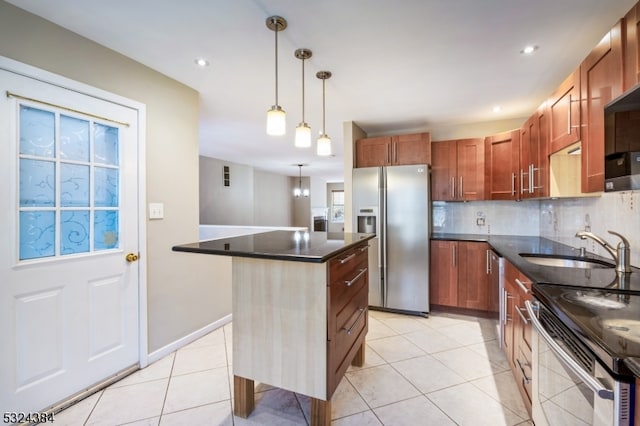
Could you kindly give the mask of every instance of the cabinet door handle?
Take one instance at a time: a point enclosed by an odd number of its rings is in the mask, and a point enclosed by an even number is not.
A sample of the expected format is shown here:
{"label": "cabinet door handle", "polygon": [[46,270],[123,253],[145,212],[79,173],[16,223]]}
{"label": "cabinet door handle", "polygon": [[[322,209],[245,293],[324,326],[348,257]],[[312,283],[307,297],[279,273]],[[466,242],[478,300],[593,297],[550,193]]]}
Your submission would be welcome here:
{"label": "cabinet door handle", "polygon": [[455,185],[455,177],[452,176],[450,179],[450,192],[452,199],[454,199],[456,198]]}
{"label": "cabinet door handle", "polygon": [[516,183],[515,184],[516,178],[516,174],[514,173],[512,173],[511,190],[512,197],[516,195],[515,189]]}
{"label": "cabinet door handle", "polygon": [[369,246],[367,245],[364,246],[360,248],[360,252],[362,252],[367,251]]}
{"label": "cabinet door handle", "polygon": [[524,175],[526,175],[529,173],[525,173],[523,169],[521,169],[520,172],[520,194],[523,194],[525,191],[523,184],[524,186]]}
{"label": "cabinet door handle", "polygon": [[463,176],[460,176],[459,179],[459,198],[464,198],[463,183]]}
{"label": "cabinet door handle", "polygon": [[517,278],[516,277],[515,282],[520,288],[524,293],[524,294],[528,294],[530,291],[525,285],[524,283]]}
{"label": "cabinet door handle", "polygon": [[487,275],[491,274],[491,263],[490,259],[491,259],[490,251],[488,248],[486,251],[486,269]]}
{"label": "cabinet door handle", "polygon": [[[527,377],[524,371],[523,365],[522,364],[518,358],[516,358],[516,362],[519,368],[520,372],[520,373],[525,384],[530,384],[531,379]],[[528,364],[524,364],[528,366],[530,365]]]}
{"label": "cabinet door handle", "polygon": [[341,329],[345,331],[347,335],[351,335],[351,334],[358,323],[359,323],[363,316],[365,312],[365,308],[362,307],[358,308],[359,313],[360,312],[358,316],[354,322],[349,328],[344,327]]}
{"label": "cabinet door handle", "polygon": [[456,249],[456,245],[452,245],[452,257],[453,267],[456,267],[457,263]]}
{"label": "cabinet door handle", "polygon": [[363,268],[362,270],[361,268],[359,272],[352,280],[346,281],[343,282],[349,287],[350,286],[360,278],[367,272],[367,268]]}
{"label": "cabinet door handle", "polygon": [[568,113],[568,118],[567,135],[570,135],[572,127],[571,124],[572,119],[571,114],[572,101],[571,100],[571,93],[569,93]]}
{"label": "cabinet door handle", "polygon": [[515,309],[525,324],[529,324],[530,323],[530,319],[526,317],[525,316],[523,312],[524,311],[527,309],[523,308],[522,308],[518,306],[515,306]]}
{"label": "cabinet door handle", "polygon": [[397,163],[397,142],[395,143],[393,143],[393,162],[396,163]]}
{"label": "cabinet door handle", "polygon": [[357,253],[353,253],[349,255],[341,259],[340,258],[340,263],[343,264],[348,262],[357,255],[355,254]]}

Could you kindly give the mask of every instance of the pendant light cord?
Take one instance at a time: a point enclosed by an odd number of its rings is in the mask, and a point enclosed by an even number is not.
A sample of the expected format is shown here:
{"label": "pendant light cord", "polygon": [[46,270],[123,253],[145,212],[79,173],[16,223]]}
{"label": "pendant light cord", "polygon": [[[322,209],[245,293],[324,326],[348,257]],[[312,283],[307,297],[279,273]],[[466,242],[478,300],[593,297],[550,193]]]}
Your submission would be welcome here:
{"label": "pendant light cord", "polygon": [[326,135],[325,122],[325,79],[322,80],[323,88],[323,134]]}
{"label": "pendant light cord", "polygon": [[274,29],[275,37],[275,103],[277,107],[278,103],[278,39],[279,25],[276,19],[274,19],[275,31]]}
{"label": "pendant light cord", "polygon": [[304,72],[305,60],[303,57],[302,62],[302,121],[304,124],[305,120],[305,84],[304,77],[305,73]]}

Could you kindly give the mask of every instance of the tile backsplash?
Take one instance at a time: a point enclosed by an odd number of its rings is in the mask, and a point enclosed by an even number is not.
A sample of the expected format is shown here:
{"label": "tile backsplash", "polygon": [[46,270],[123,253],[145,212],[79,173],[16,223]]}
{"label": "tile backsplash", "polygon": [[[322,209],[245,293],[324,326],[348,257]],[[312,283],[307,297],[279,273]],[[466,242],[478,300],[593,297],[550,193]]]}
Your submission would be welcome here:
{"label": "tile backsplash", "polygon": [[640,191],[625,192],[605,193],[597,197],[562,199],[530,200],[519,202],[509,201],[433,202],[432,228],[434,233],[464,233],[490,235],[512,235],[541,236],[576,247],[586,247],[588,251],[607,257],[608,253],[592,240],[582,240],[575,237],[577,231],[586,229],[601,237],[615,247],[619,240],[616,236],[609,234],[609,229],[622,234],[629,240],[631,248],[631,264],[640,267]]}

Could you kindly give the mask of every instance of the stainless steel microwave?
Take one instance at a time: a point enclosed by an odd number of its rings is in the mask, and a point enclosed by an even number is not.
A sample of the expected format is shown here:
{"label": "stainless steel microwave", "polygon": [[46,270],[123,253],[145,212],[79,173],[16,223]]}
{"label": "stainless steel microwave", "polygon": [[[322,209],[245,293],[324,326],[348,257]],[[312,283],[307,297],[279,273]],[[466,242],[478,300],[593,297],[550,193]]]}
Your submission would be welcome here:
{"label": "stainless steel microwave", "polygon": [[640,189],[640,84],[606,105],[604,112],[605,134],[605,192],[632,190]]}

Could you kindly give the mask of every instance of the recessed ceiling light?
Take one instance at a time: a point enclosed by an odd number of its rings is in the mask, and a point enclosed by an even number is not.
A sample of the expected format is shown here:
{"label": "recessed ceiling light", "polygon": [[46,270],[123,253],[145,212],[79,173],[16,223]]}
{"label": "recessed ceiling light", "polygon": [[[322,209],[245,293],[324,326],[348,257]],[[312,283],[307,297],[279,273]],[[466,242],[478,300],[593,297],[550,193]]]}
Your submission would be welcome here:
{"label": "recessed ceiling light", "polygon": [[205,67],[209,65],[209,61],[203,58],[196,58],[194,61],[196,64],[197,65],[201,67]]}
{"label": "recessed ceiling light", "polygon": [[495,106],[494,106],[492,110],[493,110],[494,113],[497,113],[502,111],[502,107],[498,105],[497,105]]}
{"label": "recessed ceiling light", "polygon": [[530,45],[525,47],[519,52],[522,54],[530,55],[534,53],[538,48],[539,47],[534,45]]}

